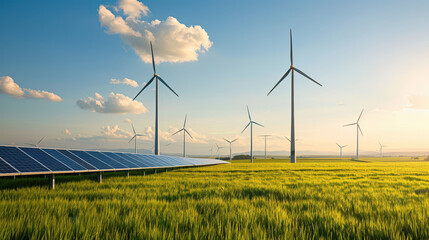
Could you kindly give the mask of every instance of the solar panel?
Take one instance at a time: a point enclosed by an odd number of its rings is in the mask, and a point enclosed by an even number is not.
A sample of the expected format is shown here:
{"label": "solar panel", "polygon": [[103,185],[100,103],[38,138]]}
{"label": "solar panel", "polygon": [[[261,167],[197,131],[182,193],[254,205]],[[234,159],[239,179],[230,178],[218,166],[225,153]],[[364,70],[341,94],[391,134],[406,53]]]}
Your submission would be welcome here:
{"label": "solar panel", "polygon": [[56,159],[64,164],[70,168],[75,171],[82,171],[87,170],[86,168],[57,151],[58,150],[52,149],[40,149]]}
{"label": "solar panel", "polygon": [[72,160],[78,163],[89,170],[96,170],[97,168],[78,157],[67,150],[58,150],[58,151],[66,156]]}
{"label": "solar panel", "polygon": [[120,156],[127,159],[127,160],[131,161],[136,164],[140,167],[146,168],[148,167],[152,167],[155,165],[150,165],[144,162],[139,159],[132,156],[132,154],[126,153],[116,153]]}
{"label": "solar panel", "polygon": [[6,174],[11,173],[18,173],[18,171],[16,170],[8,164],[1,158],[0,159],[0,173]]}
{"label": "solar panel", "polygon": [[71,171],[73,170],[62,163],[51,156],[44,152],[40,149],[36,148],[29,148],[21,147],[18,149],[20,149],[26,153],[30,156],[38,161],[48,168],[52,171]]}
{"label": "solar panel", "polygon": [[102,152],[102,154],[103,154],[113,159],[114,159],[130,168],[139,168],[140,166],[124,158],[118,154],[117,153],[109,152]]}
{"label": "solar panel", "polygon": [[85,161],[89,163],[98,169],[113,169],[113,167],[105,163],[94,157],[83,151],[73,150],[68,150],[72,153]]}
{"label": "solar panel", "polygon": [[119,169],[130,168],[105,155],[100,152],[90,151],[84,151],[87,153],[109,165],[116,169]]}
{"label": "solar panel", "polygon": [[173,164],[166,161],[161,157],[159,156],[156,157],[152,155],[144,155],[144,157],[147,161],[151,161],[156,165],[170,166],[174,166]]}
{"label": "solar panel", "polygon": [[22,151],[15,147],[1,146],[0,147],[0,157],[5,161],[11,165],[16,169],[21,172],[49,172],[51,171],[30,157]]}

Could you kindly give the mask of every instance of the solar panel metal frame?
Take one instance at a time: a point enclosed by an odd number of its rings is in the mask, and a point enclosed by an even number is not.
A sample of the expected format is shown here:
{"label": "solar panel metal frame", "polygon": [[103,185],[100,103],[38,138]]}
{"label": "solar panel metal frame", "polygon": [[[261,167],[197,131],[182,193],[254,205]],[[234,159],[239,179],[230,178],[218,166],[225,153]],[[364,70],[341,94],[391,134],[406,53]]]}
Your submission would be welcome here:
{"label": "solar panel metal frame", "polygon": [[[0,147],[14,147],[31,159],[39,164],[48,170],[44,172],[22,172],[17,169],[7,161],[0,157],[0,162],[4,162],[14,170],[17,172],[13,173],[0,173],[0,177],[10,176],[31,175],[48,175],[57,174],[80,173],[103,172],[125,171],[130,170],[162,169],[170,169],[174,168],[191,167],[215,165],[229,163],[225,161],[207,161],[212,159],[183,158],[181,157],[160,155],[140,154],[125,152],[100,151],[92,150],[65,149],[51,148],[43,147],[45,148],[22,146],[4,145],[0,145]],[[104,153],[112,153],[135,166],[136,164],[121,156],[122,154],[143,164],[145,163],[140,159],[144,156],[149,157],[151,164],[155,164],[153,158],[160,157],[161,162],[169,162],[169,157],[174,162],[180,162],[180,158],[186,163],[182,165],[174,165],[166,166],[162,165],[158,166],[137,167],[131,168],[128,167],[124,168],[99,169],[89,162],[72,153],[71,150],[81,151],[110,166],[109,164],[87,152],[98,152],[111,159],[113,158]],[[43,149],[51,149],[56,151],[85,169],[85,170],[56,171],[53,171],[33,157],[25,152],[20,147],[40,149],[51,157],[68,167],[73,169]],[[58,150],[65,150],[75,157],[92,166],[97,169],[87,169],[78,162],[70,158]],[[193,159],[197,160],[201,164],[193,164]],[[115,161],[123,165],[119,160],[113,159]],[[134,156],[132,158],[128,155]],[[205,162],[203,165],[201,161]],[[190,163],[194,165],[189,165]]]}
{"label": "solar panel metal frame", "polygon": [[[36,147],[17,147],[17,148],[25,153],[32,158],[37,161],[41,164],[47,168],[52,172],[61,173],[59,174],[66,173],[74,173],[74,170],[72,169],[68,166],[63,163],[56,158],[47,153],[41,149]],[[44,164],[34,157],[29,153],[25,152],[26,151],[21,148],[37,149],[41,151],[45,154],[46,154],[50,157],[57,161],[61,164],[65,166],[71,170],[60,171],[58,170],[54,171],[49,168]]]}

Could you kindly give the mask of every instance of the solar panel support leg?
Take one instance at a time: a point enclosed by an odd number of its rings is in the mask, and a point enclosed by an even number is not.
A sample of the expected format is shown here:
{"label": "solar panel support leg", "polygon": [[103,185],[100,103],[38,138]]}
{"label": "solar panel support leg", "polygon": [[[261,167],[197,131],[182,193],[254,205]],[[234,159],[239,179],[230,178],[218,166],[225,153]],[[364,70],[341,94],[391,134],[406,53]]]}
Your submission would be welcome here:
{"label": "solar panel support leg", "polygon": [[102,183],[102,173],[100,172],[98,172],[98,182],[101,183]]}
{"label": "solar panel support leg", "polygon": [[145,170],[142,171],[143,175],[144,177],[145,175]]}
{"label": "solar panel support leg", "polygon": [[55,175],[53,174],[52,173],[49,177],[50,189],[55,189]]}
{"label": "solar panel support leg", "polygon": [[165,171],[166,173],[168,169],[166,167]]}
{"label": "solar panel support leg", "polygon": [[157,174],[157,169],[155,169],[154,172],[154,174]]}
{"label": "solar panel support leg", "polygon": [[125,177],[128,178],[129,176],[129,171],[127,169],[125,172]]}

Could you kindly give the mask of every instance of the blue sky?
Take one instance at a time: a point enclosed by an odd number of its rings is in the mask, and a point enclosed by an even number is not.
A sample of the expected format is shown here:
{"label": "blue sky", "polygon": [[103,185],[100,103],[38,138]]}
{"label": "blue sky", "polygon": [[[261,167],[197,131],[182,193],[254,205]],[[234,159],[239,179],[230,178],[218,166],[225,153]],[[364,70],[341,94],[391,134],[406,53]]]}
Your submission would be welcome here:
{"label": "blue sky", "polygon": [[[150,11],[147,16],[141,15],[139,19],[148,22],[158,19],[163,23],[170,16],[187,27],[199,25],[206,32],[212,45],[204,52],[198,51],[198,59],[194,61],[172,62],[168,59],[156,66],[158,72],[181,97],[176,97],[162,86],[160,100],[161,129],[165,137],[160,146],[173,142],[163,152],[181,152],[181,137],[167,137],[183,124],[184,115],[188,113],[188,126],[197,138],[189,147],[189,154],[205,154],[216,143],[226,145],[222,138],[241,137],[235,147],[237,152],[249,151],[249,132],[240,133],[247,123],[246,104],[250,107],[254,119],[263,124],[266,128],[255,128],[255,134],[272,134],[277,136],[269,141],[271,150],[288,150],[288,144],[281,137],[290,133],[290,80],[286,79],[270,97],[265,96],[289,66],[289,28],[293,28],[294,60],[296,66],[323,84],[322,88],[301,77],[296,77],[296,105],[297,137],[304,139],[297,148],[297,152],[314,151],[322,153],[336,153],[336,142],[355,146],[355,130],[341,125],[355,121],[361,109],[365,108],[362,124],[363,132],[362,149],[377,152],[379,140],[390,147],[384,151],[415,151],[426,150],[429,137],[421,133],[429,130],[426,125],[429,106],[428,93],[429,31],[427,27],[429,4],[425,1],[374,1],[356,2],[332,1],[301,1],[297,3],[282,1],[204,1],[141,1]],[[46,135],[45,147],[95,148],[100,143],[102,148],[133,148],[127,141],[131,126],[124,119],[132,120],[138,130],[150,135],[138,143],[140,148],[149,149],[152,145],[149,127],[153,127],[154,91],[150,86],[138,99],[148,111],[141,114],[121,114],[92,112],[79,107],[76,101],[101,94],[106,100],[111,92],[133,98],[140,88],[152,75],[152,64],[145,63],[120,34],[107,33],[108,27],[100,22],[99,9],[101,4],[116,16],[127,17],[116,9],[119,5],[118,1],[1,1],[0,9],[0,77],[8,76],[22,88],[47,91],[62,97],[60,102],[0,94],[0,144],[21,144],[35,141]],[[109,84],[112,79],[134,79],[140,86],[136,88],[122,84]],[[256,138],[255,150],[263,150],[263,138]],[[164,52],[164,46],[154,41],[155,54]],[[355,148],[348,148],[344,151],[351,154]]]}

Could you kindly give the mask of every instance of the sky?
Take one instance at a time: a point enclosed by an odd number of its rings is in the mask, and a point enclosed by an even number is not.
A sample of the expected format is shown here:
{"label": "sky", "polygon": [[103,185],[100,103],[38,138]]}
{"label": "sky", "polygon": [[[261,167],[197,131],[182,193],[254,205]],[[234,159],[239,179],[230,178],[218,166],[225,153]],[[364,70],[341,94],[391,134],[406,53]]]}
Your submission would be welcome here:
{"label": "sky", "polygon": [[[383,152],[429,151],[429,78],[429,30],[427,26],[429,5],[428,1],[298,1],[139,1],[135,0],[91,1],[80,0],[64,1],[0,1],[0,141],[2,145],[22,145],[35,142],[46,136],[40,146],[82,149],[133,149],[134,145],[128,142],[132,135],[132,122],[137,132],[146,135],[138,139],[138,148],[149,150],[153,147],[153,137],[155,97],[154,85],[150,85],[136,100],[131,101],[153,75],[149,42],[153,42],[157,72],[180,97],[176,97],[166,86],[160,85],[160,118],[161,154],[181,153],[183,135],[170,136],[182,127],[187,113],[187,127],[193,138],[188,141],[188,154],[215,154],[216,146],[229,147],[223,138],[238,139],[233,146],[233,152],[247,152],[250,147],[250,131],[241,132],[248,122],[246,106],[250,109],[252,119],[265,127],[254,126],[254,149],[261,152],[264,148],[263,134],[274,135],[268,139],[268,151],[289,151],[289,144],[283,136],[290,136],[290,77],[286,78],[268,97],[267,94],[289,67],[289,28],[293,31],[294,65],[323,85],[319,86],[301,76],[295,77],[295,114],[297,145],[297,153],[337,154],[338,148],[335,143],[348,145],[343,154],[354,154],[356,145],[356,127],[341,127],[356,121],[362,109],[360,147],[364,151],[378,153],[380,142],[387,146]],[[220,154],[228,154],[225,147]]]}

